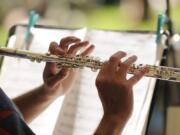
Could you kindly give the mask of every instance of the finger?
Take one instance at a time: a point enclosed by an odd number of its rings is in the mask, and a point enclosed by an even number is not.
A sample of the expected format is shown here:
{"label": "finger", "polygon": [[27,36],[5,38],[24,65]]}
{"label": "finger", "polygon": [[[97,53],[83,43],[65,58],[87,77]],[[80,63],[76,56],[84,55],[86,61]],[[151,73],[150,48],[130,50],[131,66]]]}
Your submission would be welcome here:
{"label": "finger", "polygon": [[[45,68],[44,73],[45,71],[46,77],[54,76],[52,75],[56,74],[57,70],[56,65],[56,63],[51,62],[47,62]],[[51,42],[49,49],[50,53],[56,55],[64,55],[65,53],[58,45],[56,42]]]}
{"label": "finger", "polygon": [[116,70],[119,64],[121,58],[125,57],[126,55],[126,53],[121,51],[119,51],[117,52],[111,56],[108,62],[109,64],[107,65],[110,65],[106,68],[111,68],[112,70]]}
{"label": "finger", "polygon": [[56,42],[51,42],[49,49],[50,53],[56,55],[64,55],[65,53],[58,45]]}
{"label": "finger", "polygon": [[117,52],[110,57],[108,62],[106,64],[105,63],[103,68],[104,72],[104,73],[108,73],[110,77],[111,76],[112,76],[116,73],[118,65],[119,65],[120,61],[120,59],[126,56],[126,53],[121,51],[119,51]]}
{"label": "finger", "polygon": [[68,36],[70,37],[66,37],[62,39],[61,39],[59,47],[60,46],[63,50],[67,51],[68,50],[68,46],[73,43],[76,43],[82,41],[78,38],[73,36]]}
{"label": "finger", "polygon": [[44,73],[44,78],[48,78],[55,75],[57,72],[56,64],[51,62],[47,62],[45,66]]}
{"label": "finger", "polygon": [[111,68],[107,68],[109,65],[108,61],[105,61],[102,66],[101,70],[99,72],[98,76],[106,76],[108,74],[113,73],[111,72],[107,71],[112,69]]}
{"label": "finger", "polygon": [[146,67],[144,68],[140,71],[136,73],[133,77],[131,77],[128,81],[131,85],[135,85],[145,74],[149,71]]}
{"label": "finger", "polygon": [[130,57],[122,63],[119,63],[119,67],[117,72],[118,74],[119,76],[119,74],[124,77],[125,76],[126,76],[128,70],[131,65],[137,60],[137,55],[136,57],[135,55]]}
{"label": "finger", "polygon": [[88,46],[85,50],[80,53],[80,56],[85,57],[85,56],[89,56],[91,54],[95,47],[94,45],[89,45],[91,46]]}
{"label": "finger", "polygon": [[68,73],[69,70],[67,68],[63,68],[59,73],[54,76],[47,78],[46,78],[45,82],[48,86],[52,87],[59,83],[59,82],[63,80],[67,77]]}
{"label": "finger", "polygon": [[129,66],[133,64],[137,59],[137,56],[134,55],[128,58],[128,59],[123,62],[125,64]]}
{"label": "finger", "polygon": [[85,41],[81,42],[71,46],[68,51],[67,54],[69,54],[73,56],[75,56],[78,51],[89,44],[89,42],[88,41]]}

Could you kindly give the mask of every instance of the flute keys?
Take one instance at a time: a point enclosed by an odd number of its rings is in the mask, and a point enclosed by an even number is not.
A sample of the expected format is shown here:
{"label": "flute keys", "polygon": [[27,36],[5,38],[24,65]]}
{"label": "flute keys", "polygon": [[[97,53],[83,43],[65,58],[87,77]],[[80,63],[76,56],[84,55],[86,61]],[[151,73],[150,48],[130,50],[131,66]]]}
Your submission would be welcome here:
{"label": "flute keys", "polygon": [[36,61],[38,63],[39,63],[43,60],[41,58],[37,58]]}
{"label": "flute keys", "polygon": [[57,63],[56,67],[59,68],[84,68],[82,67],[77,64],[73,64],[61,63]]}
{"label": "flute keys", "polygon": [[98,69],[96,68],[91,68],[91,71],[96,72],[97,72]]}

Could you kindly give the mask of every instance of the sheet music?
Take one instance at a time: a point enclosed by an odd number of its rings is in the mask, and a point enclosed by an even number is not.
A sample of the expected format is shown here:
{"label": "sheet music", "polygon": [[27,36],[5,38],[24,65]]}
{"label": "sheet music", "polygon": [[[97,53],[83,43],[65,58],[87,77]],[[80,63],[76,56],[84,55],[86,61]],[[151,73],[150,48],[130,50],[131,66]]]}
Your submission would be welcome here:
{"label": "sheet music", "polygon": [[[30,60],[19,59],[15,58],[5,57],[1,71],[0,80],[0,85],[8,96],[12,98],[17,96],[30,90],[42,84],[43,82],[42,78],[42,74],[44,67],[45,63],[35,63],[28,61]],[[46,53],[48,50],[50,42],[55,41],[59,43],[60,39],[66,36],[68,36],[72,35],[77,36],[83,39],[85,34],[84,34],[86,30],[85,29],[73,30],[67,30],[63,29],[59,30],[51,29],[53,30],[47,29],[42,29],[32,28],[32,33],[34,36],[30,50],[37,52]],[[46,111],[31,123],[30,126],[35,133],[39,135],[51,135],[61,106],[63,99],[63,97],[60,98],[56,100]],[[23,43],[23,40],[21,35],[24,34],[25,28],[19,26],[16,30],[16,37],[15,35],[10,38],[8,43],[8,47],[14,47],[16,40],[17,36],[18,38],[19,44]]]}
{"label": "sheet music", "polygon": [[[95,80],[97,73],[92,72],[87,69],[83,69],[79,78],[76,83],[76,87],[74,87],[73,91],[66,96],[59,116],[54,131],[54,135],[60,135],[58,134],[67,135],[92,135],[96,128],[102,116],[102,108],[95,85]],[[131,33],[123,33],[117,32],[89,30],[86,35],[86,39],[90,40],[96,46],[95,50],[92,55],[100,57],[104,60],[108,59],[111,55],[119,50],[127,51],[129,56],[133,54],[137,55],[138,59],[137,63],[146,64],[152,64],[152,65],[156,63],[156,53],[155,34],[149,34],[141,33],[143,34]],[[143,130],[145,126],[151,101],[155,83],[154,79],[147,78],[143,78],[134,88],[134,107],[133,114],[123,132],[123,135],[130,135],[134,134],[138,135],[142,134]]]}

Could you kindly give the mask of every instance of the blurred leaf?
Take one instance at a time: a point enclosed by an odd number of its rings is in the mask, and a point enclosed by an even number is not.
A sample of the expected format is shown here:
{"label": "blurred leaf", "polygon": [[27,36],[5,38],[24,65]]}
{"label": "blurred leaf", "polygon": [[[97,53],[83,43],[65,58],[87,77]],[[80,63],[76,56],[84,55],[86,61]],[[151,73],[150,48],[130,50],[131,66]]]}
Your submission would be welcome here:
{"label": "blurred leaf", "polygon": [[0,45],[3,46],[5,45],[7,37],[7,33],[8,33],[4,28],[0,27]]}

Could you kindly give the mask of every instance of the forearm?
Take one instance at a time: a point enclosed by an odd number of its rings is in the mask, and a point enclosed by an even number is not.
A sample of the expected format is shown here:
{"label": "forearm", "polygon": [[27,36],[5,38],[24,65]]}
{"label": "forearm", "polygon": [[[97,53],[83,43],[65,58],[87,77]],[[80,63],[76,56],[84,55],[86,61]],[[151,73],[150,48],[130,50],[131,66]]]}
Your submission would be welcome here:
{"label": "forearm", "polygon": [[116,117],[108,117],[104,116],[101,121],[99,125],[94,134],[95,135],[119,135],[121,134],[124,127],[126,123],[126,122],[122,120],[121,122],[121,120],[117,120]]}
{"label": "forearm", "polygon": [[56,98],[55,96],[51,95],[44,90],[44,86],[42,84],[41,86],[29,92],[18,97],[14,99],[13,100],[18,107],[21,112],[23,115],[26,122],[29,123],[35,118],[51,104]]}

